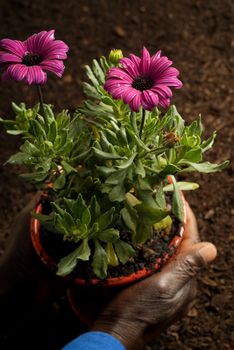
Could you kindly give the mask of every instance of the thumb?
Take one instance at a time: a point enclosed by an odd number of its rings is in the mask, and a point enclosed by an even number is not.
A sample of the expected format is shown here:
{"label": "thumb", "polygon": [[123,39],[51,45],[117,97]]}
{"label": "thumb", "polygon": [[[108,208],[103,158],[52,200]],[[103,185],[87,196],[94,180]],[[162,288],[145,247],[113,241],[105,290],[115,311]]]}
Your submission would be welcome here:
{"label": "thumb", "polygon": [[215,246],[212,243],[208,242],[203,242],[193,245],[193,247],[191,249],[191,251],[195,251],[195,254],[199,255],[201,257],[199,258],[203,260],[203,266],[204,266],[210,263],[216,258],[217,254],[217,250]]}
{"label": "thumb", "polygon": [[212,243],[206,242],[202,242],[193,245],[191,249],[186,252],[179,254],[172,260],[170,262],[162,271],[163,275],[164,283],[168,280],[169,285],[173,280],[173,289],[178,290],[182,288],[188,281],[195,277],[200,270],[215,259],[217,252],[216,247]]}

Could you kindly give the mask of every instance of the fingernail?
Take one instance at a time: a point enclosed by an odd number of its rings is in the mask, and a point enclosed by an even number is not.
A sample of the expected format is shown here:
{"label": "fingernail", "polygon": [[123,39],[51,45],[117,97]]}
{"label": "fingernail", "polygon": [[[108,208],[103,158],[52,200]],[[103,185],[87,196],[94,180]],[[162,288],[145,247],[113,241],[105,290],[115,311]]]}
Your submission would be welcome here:
{"label": "fingernail", "polygon": [[217,254],[217,251],[215,246],[211,243],[207,243],[199,249],[199,253],[202,257],[204,259],[205,263],[209,263],[214,260]]}

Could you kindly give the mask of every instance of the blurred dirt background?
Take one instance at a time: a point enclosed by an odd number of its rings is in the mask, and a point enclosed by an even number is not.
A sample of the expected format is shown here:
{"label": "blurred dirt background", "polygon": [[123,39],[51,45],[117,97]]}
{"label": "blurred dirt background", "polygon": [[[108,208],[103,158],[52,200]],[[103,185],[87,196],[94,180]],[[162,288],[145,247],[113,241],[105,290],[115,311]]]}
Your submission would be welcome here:
{"label": "blurred dirt background", "polygon": [[[90,63],[92,58],[97,58],[108,53],[111,48],[121,48],[126,55],[132,52],[139,55],[144,44],[153,55],[160,47],[164,54],[169,56],[180,71],[184,86],[182,90],[175,92],[173,101],[186,120],[191,121],[201,112],[206,137],[215,129],[219,133],[214,148],[207,154],[207,160],[218,162],[233,158],[234,70],[234,4],[232,0],[143,0],[56,0],[10,0],[6,1],[0,0],[0,38],[9,38],[23,40],[33,33],[43,30],[56,29],[56,38],[63,40],[70,46],[69,58],[66,63],[65,74],[61,80],[50,76],[47,85],[43,88],[45,101],[56,105],[57,110],[64,108],[75,109],[82,99],[81,82],[84,78],[83,65]],[[233,301],[234,279],[234,240],[233,221],[234,217],[233,196],[234,188],[233,163],[224,172],[215,174],[191,175],[185,177],[200,184],[199,190],[186,196],[196,214],[202,239],[214,242],[218,249],[218,258],[210,267],[199,276],[199,293],[195,304],[186,317],[174,325],[152,343],[146,346],[145,350],[185,350],[216,349],[229,350],[234,349],[234,305]],[[16,344],[23,349],[58,349],[81,330],[75,318],[67,311],[63,314],[53,304],[49,309],[31,316],[25,323],[15,321],[4,335],[0,345],[0,349],[13,349]],[[17,148],[19,140],[6,134],[1,126],[0,136],[0,253],[4,252],[5,241],[9,233],[13,218],[28,201],[35,190],[17,177],[20,169],[2,165]],[[24,101],[31,105],[37,101],[34,89],[23,84],[0,83],[0,115],[4,117],[12,116],[10,105],[11,101],[19,102]]]}

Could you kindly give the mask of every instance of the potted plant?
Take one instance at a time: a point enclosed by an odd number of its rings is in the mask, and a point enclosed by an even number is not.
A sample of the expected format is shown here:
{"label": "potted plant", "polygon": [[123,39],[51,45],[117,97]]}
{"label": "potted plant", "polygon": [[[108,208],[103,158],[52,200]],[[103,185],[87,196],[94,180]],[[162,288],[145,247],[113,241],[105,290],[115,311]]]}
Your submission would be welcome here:
{"label": "potted plant", "polygon": [[54,106],[43,103],[41,87],[47,80],[46,70],[51,71],[61,77],[64,69],[63,62],[67,56],[68,47],[64,42],[54,39],[54,31],[43,31],[30,37],[24,42],[7,39],[1,40],[0,64],[3,69],[3,77],[36,85],[40,102],[31,108],[22,103],[12,103],[15,120],[0,120],[9,134],[22,136],[22,142],[19,152],[11,156],[7,163],[24,165],[28,170],[20,176],[44,192],[32,216],[32,241],[42,260],[59,275],[78,284],[124,285],[144,277],[159,268],[174,252],[181,240],[186,222],[185,201],[181,191],[194,190],[199,186],[194,183],[178,181],[178,174],[194,171],[206,173],[220,171],[229,163],[213,164],[203,160],[203,154],[212,147],[215,137],[215,132],[206,140],[202,140],[202,126],[200,116],[187,126],[175,107],[171,104],[172,88],[179,89],[183,84],[178,78],[179,73],[170,60],[159,51],[151,57],[145,47],[140,58],[132,54],[125,58],[120,50],[112,50],[108,58],[102,57],[85,68],[89,81],[82,84],[86,98],[73,114],[66,110],[58,112]]}

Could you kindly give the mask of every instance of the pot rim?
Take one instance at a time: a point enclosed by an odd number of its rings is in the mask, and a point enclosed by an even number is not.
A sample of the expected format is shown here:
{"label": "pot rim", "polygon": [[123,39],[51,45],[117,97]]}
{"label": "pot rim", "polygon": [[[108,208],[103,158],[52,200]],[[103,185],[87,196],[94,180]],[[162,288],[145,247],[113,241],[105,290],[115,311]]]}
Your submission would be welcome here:
{"label": "pot rim", "polygon": [[[144,278],[150,275],[155,271],[159,270],[161,264],[165,265],[171,256],[167,253],[163,257],[159,257],[156,261],[153,269],[148,269],[145,267],[142,269],[129,275],[125,275],[117,277],[110,277],[104,280],[101,280],[97,278],[93,278],[87,282],[85,279],[72,277],[69,275],[64,277],[64,280],[70,281],[72,280],[75,285],[96,285],[112,287],[128,285],[136,281]],[[39,257],[40,257],[44,264],[48,266],[53,272],[57,272],[57,265],[45,250],[41,243],[40,238],[40,223],[38,219],[32,217],[30,229],[31,233],[31,239],[34,247]],[[184,203],[184,221],[177,236],[176,234],[168,245],[168,248],[176,251],[181,242],[183,238],[184,231],[184,227],[186,224],[186,201],[182,192],[181,193],[182,199]],[[35,213],[42,213],[42,205],[39,201],[35,208]]]}

